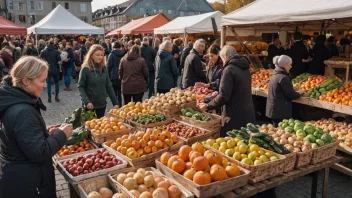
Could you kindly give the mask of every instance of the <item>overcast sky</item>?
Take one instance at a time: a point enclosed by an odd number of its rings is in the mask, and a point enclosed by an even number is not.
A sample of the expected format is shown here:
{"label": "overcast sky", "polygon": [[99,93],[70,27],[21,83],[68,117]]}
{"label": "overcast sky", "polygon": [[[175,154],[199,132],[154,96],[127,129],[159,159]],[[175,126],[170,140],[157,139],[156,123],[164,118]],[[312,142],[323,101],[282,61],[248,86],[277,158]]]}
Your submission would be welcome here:
{"label": "overcast sky", "polygon": [[[119,2],[123,2],[128,0],[93,0],[92,4],[92,8],[93,12],[98,9],[99,9],[109,6],[118,4]],[[209,2],[213,2],[217,0],[208,0]]]}

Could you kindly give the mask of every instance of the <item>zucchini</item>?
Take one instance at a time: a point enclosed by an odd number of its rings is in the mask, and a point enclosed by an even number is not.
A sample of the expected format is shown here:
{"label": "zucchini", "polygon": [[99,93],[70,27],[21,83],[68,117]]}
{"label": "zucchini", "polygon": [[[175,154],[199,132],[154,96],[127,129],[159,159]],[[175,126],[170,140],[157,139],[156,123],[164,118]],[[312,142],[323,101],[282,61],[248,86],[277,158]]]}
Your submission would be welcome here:
{"label": "zucchini", "polygon": [[255,133],[251,134],[251,137],[259,138],[263,138],[269,136],[267,134],[263,132],[258,132],[260,133]]}
{"label": "zucchini", "polygon": [[258,133],[259,131],[257,127],[253,124],[252,123],[248,123],[247,125],[247,129],[254,133]]}

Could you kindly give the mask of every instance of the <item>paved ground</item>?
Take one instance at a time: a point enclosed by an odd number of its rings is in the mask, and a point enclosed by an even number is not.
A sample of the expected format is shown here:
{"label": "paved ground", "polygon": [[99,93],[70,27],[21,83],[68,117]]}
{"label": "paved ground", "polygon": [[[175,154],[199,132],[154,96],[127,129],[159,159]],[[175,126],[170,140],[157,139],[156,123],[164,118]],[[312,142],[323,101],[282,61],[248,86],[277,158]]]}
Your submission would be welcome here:
{"label": "paved ground", "polygon": [[[61,91],[60,96],[61,100],[59,103],[55,102],[51,103],[47,103],[47,97],[46,90],[43,91],[42,98],[44,103],[47,107],[47,111],[42,113],[47,125],[62,123],[66,117],[70,116],[74,109],[75,109],[81,106],[79,95],[76,86],[76,84],[73,80],[73,91],[68,92],[63,90],[62,82],[60,82],[60,89]],[[287,183],[281,186],[276,189],[277,197],[282,198],[306,198],[310,197],[311,182],[312,178],[309,176],[304,176],[299,179],[292,182]],[[351,177],[344,175],[333,170],[330,171],[329,185],[328,198],[352,198],[352,181]],[[70,197],[68,189],[68,185],[65,181],[62,175],[56,170],[57,190],[57,198],[68,198]],[[321,197],[322,185],[322,171],[319,176],[319,180],[318,193],[317,197]],[[111,109],[112,105],[108,98],[107,109]]]}

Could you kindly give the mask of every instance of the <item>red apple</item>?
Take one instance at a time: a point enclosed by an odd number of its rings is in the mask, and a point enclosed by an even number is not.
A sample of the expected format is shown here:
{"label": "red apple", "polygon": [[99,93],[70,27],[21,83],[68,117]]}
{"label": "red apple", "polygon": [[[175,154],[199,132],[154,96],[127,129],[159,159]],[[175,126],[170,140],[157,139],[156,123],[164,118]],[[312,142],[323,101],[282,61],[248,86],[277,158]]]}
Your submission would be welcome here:
{"label": "red apple", "polygon": [[83,172],[83,168],[80,166],[78,166],[77,169],[78,172],[81,173]]}
{"label": "red apple", "polygon": [[88,163],[84,163],[83,168],[84,170],[88,170],[90,166]]}
{"label": "red apple", "polygon": [[106,150],[102,155],[103,157],[108,156],[109,156],[109,154]]}
{"label": "red apple", "polygon": [[106,161],[102,159],[99,161],[100,164],[105,165],[106,163]]}

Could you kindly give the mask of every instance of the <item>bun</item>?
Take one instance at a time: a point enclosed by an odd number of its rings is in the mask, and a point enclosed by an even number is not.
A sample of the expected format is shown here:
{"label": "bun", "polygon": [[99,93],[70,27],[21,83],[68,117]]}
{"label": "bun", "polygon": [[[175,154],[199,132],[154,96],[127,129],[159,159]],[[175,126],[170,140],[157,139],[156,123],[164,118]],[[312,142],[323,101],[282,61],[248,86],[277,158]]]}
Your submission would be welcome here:
{"label": "bun", "polygon": [[273,62],[274,64],[279,66],[279,60],[280,56],[276,56],[273,58]]}

